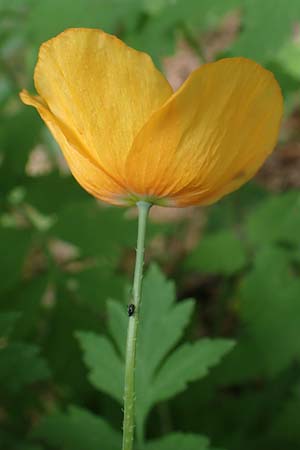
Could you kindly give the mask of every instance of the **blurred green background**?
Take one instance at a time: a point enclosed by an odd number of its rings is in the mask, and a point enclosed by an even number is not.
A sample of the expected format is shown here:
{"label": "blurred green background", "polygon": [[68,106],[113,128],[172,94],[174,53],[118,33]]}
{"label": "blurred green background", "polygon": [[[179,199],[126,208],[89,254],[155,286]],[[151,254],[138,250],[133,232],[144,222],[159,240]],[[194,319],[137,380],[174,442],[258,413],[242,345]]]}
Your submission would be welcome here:
{"label": "blurred green background", "polygon": [[[295,450],[300,449],[300,153],[300,0],[75,0],[0,0],[0,387],[0,450],[117,450],[122,413],[110,387],[111,380],[120,377],[117,364],[106,368],[105,375],[96,372],[113,360],[115,350],[107,337],[115,337],[118,314],[125,314],[135,254],[136,212],[99,204],[79,187],[69,174],[58,148],[35,111],[21,104],[17,93],[24,87],[33,90],[32,75],[40,43],[69,27],[97,27],[117,35],[130,45],[149,53],[174,86],[178,87],[191,71],[202,63],[226,56],[247,56],[272,70],[281,85],[285,99],[285,114],[280,140],[274,154],[251,183],[209,208],[191,208],[179,210],[152,208],[148,237],[146,266],[153,260],[160,268],[152,268],[146,277],[153,290],[155,320],[160,320],[165,298],[176,307],[182,306],[182,318],[189,316],[190,322],[177,318],[173,325],[174,345],[183,339],[192,342],[202,337],[222,337],[236,340],[236,346],[206,378],[191,373],[198,360],[192,358],[189,374],[182,374],[182,387],[170,380],[171,392],[149,402],[146,425],[147,450]],[[155,326],[146,343],[150,351],[166,339],[163,317],[159,336]],[[175,293],[171,293],[162,273],[175,282]],[[186,297],[196,299],[188,313]],[[100,354],[90,355],[88,349],[97,347]],[[170,441],[156,440],[166,434],[171,435]],[[99,341],[94,333],[101,333],[103,340]],[[96,341],[89,348],[89,339]],[[145,385],[141,397],[149,388]]]}

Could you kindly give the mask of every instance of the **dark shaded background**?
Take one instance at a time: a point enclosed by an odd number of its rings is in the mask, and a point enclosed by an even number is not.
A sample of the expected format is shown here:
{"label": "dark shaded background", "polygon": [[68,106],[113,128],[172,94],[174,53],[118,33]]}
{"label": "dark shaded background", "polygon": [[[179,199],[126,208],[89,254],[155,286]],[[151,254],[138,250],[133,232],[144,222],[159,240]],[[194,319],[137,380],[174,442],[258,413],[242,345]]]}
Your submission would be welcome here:
{"label": "dark shaded background", "polygon": [[[89,381],[75,332],[84,329],[108,335],[106,298],[115,298],[127,303],[127,286],[133,269],[136,228],[135,211],[100,205],[80,188],[70,176],[57,146],[33,109],[24,107],[17,96],[22,87],[32,88],[32,75],[39,44],[66,28],[80,26],[97,27],[118,35],[133,47],[149,52],[174,86],[178,87],[191,71],[205,61],[212,61],[222,56],[247,56],[272,70],[281,85],[285,99],[285,116],[279,143],[275,152],[252,182],[212,207],[176,210],[153,208],[149,230],[147,260],[156,261],[166,275],[175,280],[178,302],[187,297],[193,297],[197,303],[190,326],[186,328],[185,339],[192,341],[204,336],[234,338],[238,344],[211,373],[209,377],[193,382],[182,392],[154,407],[147,422],[147,438],[157,438],[163,434],[178,431],[209,436],[214,450],[300,450],[300,278],[300,127],[299,104],[300,69],[300,4],[298,0],[146,0],[76,0],[0,0],[0,391],[0,450],[70,449],[75,450],[114,449],[106,442],[99,446],[96,429],[89,417],[73,419],[65,413],[71,404],[105,419],[117,431],[121,426],[121,407],[101,389],[97,391]],[[175,450],[157,445],[150,449]],[[56,413],[54,423],[45,418]],[[179,450],[193,450],[192,445]]]}

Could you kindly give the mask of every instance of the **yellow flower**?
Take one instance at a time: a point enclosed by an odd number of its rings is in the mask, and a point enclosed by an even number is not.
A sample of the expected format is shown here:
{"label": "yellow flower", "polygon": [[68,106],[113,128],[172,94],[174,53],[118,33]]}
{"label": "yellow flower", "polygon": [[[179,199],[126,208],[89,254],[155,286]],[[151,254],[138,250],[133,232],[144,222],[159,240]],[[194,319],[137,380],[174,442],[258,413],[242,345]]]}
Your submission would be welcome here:
{"label": "yellow flower", "polygon": [[273,149],[277,141],[283,106],[281,91],[272,74],[253,61],[243,58],[230,58],[207,64],[194,71],[175,94],[167,80],[154,66],[150,57],[127,46],[117,38],[99,30],[78,28],[67,30],[41,46],[34,76],[35,86],[39,96],[33,96],[22,90],[21,97],[23,102],[36,108],[59,144],[75,178],[86,190],[99,199],[117,205],[128,205],[142,199],[166,206],[182,206],[211,203],[242,185],[253,176]]}

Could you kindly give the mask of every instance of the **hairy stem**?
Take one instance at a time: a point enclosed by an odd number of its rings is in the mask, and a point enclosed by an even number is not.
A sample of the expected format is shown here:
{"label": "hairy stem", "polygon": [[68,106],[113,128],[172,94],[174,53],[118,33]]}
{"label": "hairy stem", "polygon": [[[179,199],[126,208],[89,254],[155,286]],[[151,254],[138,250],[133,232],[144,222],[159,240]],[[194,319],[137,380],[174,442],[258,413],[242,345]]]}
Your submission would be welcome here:
{"label": "hairy stem", "polygon": [[143,272],[146,227],[148,214],[151,204],[147,202],[141,201],[137,203],[138,211],[138,232],[136,254],[136,258],[133,287],[133,300],[128,310],[129,318],[126,350],[125,373],[124,402],[123,440],[122,450],[132,450],[133,446],[135,422],[135,376],[136,356],[137,334],[139,318]]}

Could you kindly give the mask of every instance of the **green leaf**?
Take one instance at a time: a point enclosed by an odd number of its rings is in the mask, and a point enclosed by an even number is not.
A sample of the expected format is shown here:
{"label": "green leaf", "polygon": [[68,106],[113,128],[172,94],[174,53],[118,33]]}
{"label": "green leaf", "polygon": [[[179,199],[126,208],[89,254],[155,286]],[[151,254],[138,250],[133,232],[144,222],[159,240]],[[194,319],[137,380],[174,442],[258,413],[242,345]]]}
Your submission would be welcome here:
{"label": "green leaf", "polygon": [[162,62],[162,58],[173,54],[175,50],[175,37],[174,28],[169,23],[165,23],[165,13],[156,20],[148,21],[141,30],[137,29],[126,35],[126,43],[132,47],[149,54],[152,58],[156,66],[160,67]]}
{"label": "green leaf", "polygon": [[246,278],[241,289],[241,317],[247,325],[248,331],[254,340],[258,352],[268,374],[276,374],[287,367],[300,353],[300,342],[298,338],[300,321],[300,280],[291,271],[289,264],[289,254],[279,249],[270,247],[263,249],[258,253],[253,270]]}
{"label": "green leaf", "polygon": [[292,42],[287,43],[280,51],[277,58],[276,62],[278,62],[290,76],[297,80],[300,80],[300,46],[299,42]]}
{"label": "green leaf", "polygon": [[299,385],[297,391],[293,393],[292,397],[288,399],[285,403],[283,408],[279,413],[275,421],[274,426],[271,431],[271,435],[276,439],[283,440],[288,436],[290,442],[294,442],[296,446],[300,441],[299,417],[300,407],[300,394]]}
{"label": "green leaf", "polygon": [[50,174],[37,177],[29,178],[26,183],[25,190],[26,192],[25,201],[31,205],[43,214],[59,214],[61,210],[65,209],[67,205],[69,209],[71,204],[75,204],[79,202],[90,201],[90,199],[88,195],[70,175],[65,175],[63,176],[57,172],[55,172]]}
{"label": "green leaf", "polygon": [[0,286],[0,292],[12,287],[21,277],[23,266],[30,247],[32,236],[30,230],[19,230],[0,227],[0,240],[1,244],[0,261],[0,277],[1,281]]}
{"label": "green leaf", "polygon": [[180,347],[169,357],[158,373],[153,382],[152,391],[153,403],[167,399],[184,390],[189,382],[194,381],[203,377],[207,374],[210,368],[218,363],[224,355],[230,351],[234,344],[232,341],[221,339],[203,339],[193,344],[185,344]]}
{"label": "green leaf", "polygon": [[99,28],[103,29],[107,32],[116,33],[121,22],[127,28],[131,28],[136,22],[138,14],[142,6],[138,0],[77,0],[75,3],[70,0],[66,0],[62,3],[58,0],[52,0],[54,1],[36,2],[30,13],[27,23],[28,29],[30,36],[34,42],[39,43],[54,36],[67,28],[74,27],[82,27]]}
{"label": "green leaf", "polygon": [[0,441],[3,449],[10,450],[45,450],[39,445],[35,445],[32,441],[25,438],[24,440],[24,437],[20,438],[18,436],[17,437],[15,432],[6,432],[6,430],[2,429],[0,429]]}
{"label": "green leaf", "polygon": [[14,450],[43,450],[43,448],[41,446],[32,444],[30,443],[24,443],[24,442],[19,445],[16,445],[14,448]]}
{"label": "green leaf", "polygon": [[88,268],[71,276],[66,276],[66,282],[72,286],[76,294],[80,298],[82,302],[90,306],[95,312],[99,312],[105,304],[105,300],[110,296],[115,297],[119,297],[122,295],[125,282],[123,278],[109,267],[103,264],[99,264],[95,263],[94,266]]}
{"label": "green leaf", "polygon": [[11,312],[1,313],[0,316],[0,338],[6,338],[10,335],[14,328],[17,321],[20,317],[20,314],[17,312],[13,312],[9,311]]}
{"label": "green leaf", "polygon": [[146,366],[149,379],[153,376],[156,370],[172,348],[177,344],[190,320],[194,309],[194,300],[188,299],[176,304],[176,295],[174,283],[166,278],[156,265],[152,265],[148,271],[144,280],[140,322],[137,360],[139,365],[143,367],[142,372]]}
{"label": "green leaf", "polygon": [[14,342],[8,344],[0,349],[0,385],[5,387],[5,392],[15,393],[27,385],[42,380],[47,379],[50,375],[48,367],[45,361],[39,355],[39,349],[35,346],[23,343]]}
{"label": "green leaf", "polygon": [[253,243],[258,244],[264,244],[272,242],[300,243],[300,235],[299,231],[300,227],[300,197],[299,192],[288,192],[275,197],[271,197],[261,203],[257,209],[255,209],[248,219],[246,226],[247,234]]}
{"label": "green leaf", "polygon": [[4,154],[4,161],[0,165],[3,172],[9,173],[15,184],[17,178],[12,178],[12,175],[21,179],[25,176],[25,166],[28,160],[29,153],[37,142],[39,134],[42,124],[33,110],[25,107],[20,111],[13,115],[7,116],[1,120],[0,135],[0,147]]}
{"label": "green leaf", "polygon": [[[96,257],[101,267],[104,265],[112,267],[118,265],[121,252],[127,246],[132,248],[136,240],[137,221],[133,218],[129,218],[126,210],[105,205],[101,205],[93,199],[86,195],[86,201],[71,202],[57,213],[57,220],[51,231],[55,237],[70,243],[78,247],[81,257],[92,256]],[[148,239],[158,232],[167,227],[149,223],[148,229]]]}
{"label": "green leaf", "polygon": [[299,330],[300,322],[300,279],[292,273],[289,253],[279,248],[268,246],[262,248],[256,255],[253,268],[245,278],[239,290],[240,306],[240,314],[243,326],[241,336],[236,347],[231,354],[227,356],[220,367],[219,378],[221,383],[225,384],[249,381],[254,378],[264,376],[269,378],[277,376],[299,358],[300,352]]}
{"label": "green leaf", "polygon": [[273,72],[281,88],[285,101],[285,113],[286,117],[290,115],[294,111],[295,105],[295,91],[297,91],[299,87],[299,80],[291,75],[291,71],[287,71],[284,65],[279,64],[275,60],[275,62],[268,64],[268,69]]}
{"label": "green leaf", "polygon": [[57,288],[55,301],[48,313],[49,313],[48,319],[44,331],[44,350],[47,355],[48,361],[56,381],[67,387],[78,396],[85,394],[89,386],[88,382],[84,383],[86,372],[85,367],[81,359],[81,352],[80,347],[75,335],[77,330],[101,330],[102,325],[101,316],[90,309],[88,305],[80,301],[75,294],[64,286],[59,284]]}
{"label": "green leaf", "polygon": [[84,354],[84,359],[86,366],[90,369],[89,380],[95,387],[110,395],[122,404],[123,398],[124,365],[123,363],[117,354],[111,342],[106,337],[97,335],[89,332],[78,332],[77,336]]}
{"label": "green leaf", "polygon": [[[234,233],[238,223],[239,224],[249,215],[249,211],[257,208],[268,196],[264,189],[253,182],[249,182],[243,186],[238,190],[223,198],[221,202],[218,202],[209,207],[208,214],[207,232],[210,233],[228,230]],[[235,233],[235,237],[238,238],[238,237]]]}
{"label": "green leaf", "polygon": [[151,14],[155,14],[155,20],[161,22],[162,27],[176,28],[176,25],[181,24],[182,22],[195,25],[198,27],[198,31],[201,30],[206,29],[211,26],[218,24],[220,19],[228,12],[232,10],[237,4],[239,0],[228,0],[226,3],[221,0],[216,0],[212,3],[208,0],[203,0],[200,2],[197,0],[178,0],[175,2],[163,0],[157,0],[154,2],[150,2],[150,0],[144,0],[144,6],[147,12]]}
{"label": "green leaf", "polygon": [[43,309],[42,306],[42,298],[47,286],[48,280],[48,274],[37,277],[25,282],[20,283],[13,289],[6,293],[2,301],[2,310],[6,309],[15,311],[19,316],[17,326],[14,330],[13,335],[14,339],[21,339],[35,336],[40,324],[40,320]]}
{"label": "green leaf", "polygon": [[176,39],[179,30],[190,28],[194,29],[198,40],[199,32],[209,29],[219,23],[221,18],[235,6],[238,0],[228,0],[225,2],[222,0],[215,0],[212,2],[209,0],[179,0],[175,1],[155,0],[144,0],[144,8],[147,13],[155,17],[151,20],[144,20],[142,27],[138,27],[131,33],[126,35],[126,41],[132,46],[150,54],[157,65],[161,65],[162,58],[173,54],[175,50]]}
{"label": "green leaf", "polygon": [[243,14],[242,19],[243,23],[243,27],[239,37],[232,47],[230,53],[233,55],[242,55],[260,62],[268,62],[275,58],[282,47],[292,36],[294,23],[300,18],[300,6],[298,0],[291,0],[288,5],[285,0],[276,0],[275,5],[273,0],[266,0],[262,2],[259,0],[244,0],[242,3],[243,8],[242,10]]}
{"label": "green leaf", "polygon": [[[142,302],[137,351],[136,384],[136,409],[137,431],[141,436],[148,413],[155,403],[169,398],[184,390],[189,382],[205,376],[209,368],[217,363],[221,357],[231,349],[233,342],[220,339],[212,340],[205,339],[194,344],[186,344],[172,351],[182,336],[191,316],[194,304],[190,299],[176,304],[175,288],[174,284],[166,279],[156,266],[152,266],[145,276]],[[78,335],[84,354],[84,360],[90,371],[89,379],[94,386],[109,394],[122,404],[123,396],[124,352],[128,319],[125,306],[118,305],[115,301],[109,301],[108,306],[109,322],[109,331],[114,340],[122,360],[113,346],[107,338],[89,333],[79,333]]]}
{"label": "green leaf", "polygon": [[[147,416],[151,408],[156,403],[156,395],[152,388],[154,376],[158,368],[167,355],[178,342],[182,336],[185,328],[190,320],[194,307],[194,302],[190,299],[177,304],[176,303],[175,287],[173,282],[167,281],[165,277],[156,266],[152,266],[146,275],[144,280],[139,333],[138,339],[136,380],[137,400],[136,405],[137,427],[139,433],[141,433]],[[157,376],[159,380],[159,371]]]}
{"label": "green leaf", "polygon": [[43,450],[42,446],[36,445],[29,443],[28,444],[23,442],[22,444],[16,446],[15,449],[16,450]]}
{"label": "green leaf", "polygon": [[105,422],[102,418],[91,413],[83,409],[74,406],[69,408],[68,413],[56,413],[43,419],[34,431],[33,434],[36,438],[40,438],[48,444],[59,448],[63,450],[99,450],[105,446],[105,450],[118,450],[121,446],[121,438],[120,434],[111,428],[109,424]]}
{"label": "green leaf", "polygon": [[120,304],[121,303],[111,299],[107,301],[108,323],[108,327],[112,338],[113,338],[119,352],[125,361],[125,355],[127,332],[128,321],[128,317],[126,314],[124,305]]}
{"label": "green leaf", "polygon": [[209,442],[207,438],[201,436],[190,434],[177,433],[173,433],[164,437],[160,439],[153,440],[146,444],[145,450],[169,450],[173,449],[188,450],[209,450]]}
{"label": "green leaf", "polygon": [[85,201],[80,202],[66,206],[58,215],[57,222],[51,231],[57,237],[73,244],[80,249],[82,256],[89,256],[93,255],[98,256],[101,261],[117,261],[119,257],[121,248],[125,245],[135,243],[136,225],[136,220],[129,220],[125,218],[123,209],[109,207],[99,206],[96,201],[87,197]]}
{"label": "green leaf", "polygon": [[224,230],[205,235],[194,251],[190,254],[185,263],[188,270],[198,270],[207,273],[215,273],[225,275],[231,275],[242,269],[246,265],[247,261],[246,253],[241,241],[232,231]]}
{"label": "green leaf", "polygon": [[247,331],[243,329],[243,333],[237,341],[237,344],[231,353],[225,357],[221,364],[218,367],[215,374],[219,384],[223,386],[241,383],[245,383],[262,376],[265,372],[265,364],[263,360],[263,356],[255,341]]}
{"label": "green leaf", "polygon": [[162,11],[168,4],[169,2],[169,0],[143,0],[143,5],[145,12],[146,12],[151,15],[155,15]]}

